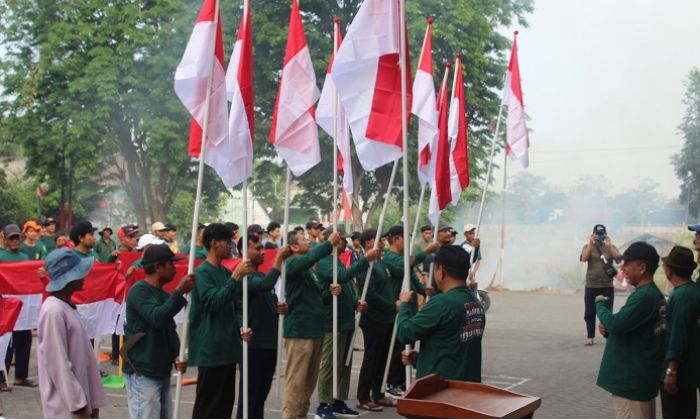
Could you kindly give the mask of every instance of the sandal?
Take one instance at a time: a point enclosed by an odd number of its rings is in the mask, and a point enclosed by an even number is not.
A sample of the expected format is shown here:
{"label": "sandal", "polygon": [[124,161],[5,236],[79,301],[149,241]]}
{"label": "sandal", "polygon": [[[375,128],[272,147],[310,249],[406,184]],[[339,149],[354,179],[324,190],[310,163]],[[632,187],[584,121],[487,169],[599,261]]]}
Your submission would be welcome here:
{"label": "sandal", "polygon": [[358,402],[357,406],[355,406],[359,409],[372,412],[379,412],[383,411],[383,407],[380,406],[371,401],[366,401],[368,402]]}
{"label": "sandal", "polygon": [[374,403],[380,406],[387,407],[396,407],[397,405],[396,401],[385,397],[380,398],[382,399],[374,400]]}
{"label": "sandal", "polygon": [[34,388],[38,386],[37,382],[30,380],[25,378],[19,381],[20,382],[16,381],[14,382],[14,386],[33,388]]}

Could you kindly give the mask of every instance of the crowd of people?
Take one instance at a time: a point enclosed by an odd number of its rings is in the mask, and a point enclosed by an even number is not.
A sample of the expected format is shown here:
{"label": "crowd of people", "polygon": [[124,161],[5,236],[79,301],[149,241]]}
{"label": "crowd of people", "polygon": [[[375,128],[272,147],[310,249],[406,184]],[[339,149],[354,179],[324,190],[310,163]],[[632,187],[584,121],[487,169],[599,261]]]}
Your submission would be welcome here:
{"label": "crowd of people", "polygon": [[[188,366],[197,366],[196,395],[192,418],[232,418],[237,385],[242,388],[242,371],[248,368],[248,417],[262,419],[277,363],[278,316],[284,315],[283,332],[286,361],[282,407],[283,418],[306,418],[314,390],[319,396],[316,418],[356,417],[360,410],[377,412],[393,406],[406,389],[404,365],[415,365],[418,378],[434,372],[447,379],[481,382],[481,343],[486,317],[475,292],[476,274],[470,263],[481,261],[480,245],[472,225],[464,226],[465,242],[456,246],[457,232],[447,223],[422,228],[411,255],[410,291],[403,291],[405,239],[400,225],[379,234],[372,229],[347,234],[341,225],[332,230],[314,219],[289,231],[283,246],[281,224],[272,221],[265,229],[256,224],[247,226],[247,257],[230,270],[224,260],[243,256],[243,238],[236,223],[199,224],[195,244],[180,246],[175,225],[155,221],[147,233],[131,223],[118,227],[115,242],[112,227],[96,228],[88,221],[75,224],[68,232],[57,231],[54,219],[41,222],[29,221],[22,225],[6,224],[0,236],[0,263],[34,260],[45,260],[39,276],[47,275],[47,298],[41,306],[38,333],[39,384],[27,378],[33,331],[14,331],[6,362],[6,373],[14,356],[14,386],[39,387],[45,417],[96,417],[107,400],[100,384],[100,371],[89,338],[70,296],[82,289],[83,281],[94,263],[112,264],[128,278],[141,271],[144,278],[130,286],[126,300],[123,346],[114,335],[112,358],[123,357],[129,414],[131,418],[170,418],[172,414],[170,383],[173,368],[184,373]],[[349,407],[351,366],[344,362],[351,353],[356,314],[360,314],[360,324],[365,346],[354,408]],[[187,360],[179,359],[180,338],[174,317],[189,304]],[[333,392],[333,332],[332,297],[338,298],[338,393]],[[199,262],[194,272],[176,280],[175,262],[189,253],[191,245]],[[389,357],[394,322],[398,329],[385,393],[382,386],[384,367]],[[248,282],[248,328],[242,324],[242,281]],[[141,255],[130,267],[121,267],[120,253],[137,252]],[[266,273],[260,271],[268,249],[276,249],[272,266]],[[275,288],[284,270],[286,278],[283,296],[277,296]],[[249,354],[248,366],[242,366],[242,342],[248,342]],[[401,349],[420,340],[420,352]],[[334,254],[338,260],[338,283],[334,285]],[[178,282],[171,294],[164,290],[163,285]],[[366,300],[361,300],[365,279],[369,280]],[[0,390],[11,391],[8,374]],[[242,417],[243,406],[239,399],[237,417]],[[346,252],[350,256],[344,265],[340,258]]]}

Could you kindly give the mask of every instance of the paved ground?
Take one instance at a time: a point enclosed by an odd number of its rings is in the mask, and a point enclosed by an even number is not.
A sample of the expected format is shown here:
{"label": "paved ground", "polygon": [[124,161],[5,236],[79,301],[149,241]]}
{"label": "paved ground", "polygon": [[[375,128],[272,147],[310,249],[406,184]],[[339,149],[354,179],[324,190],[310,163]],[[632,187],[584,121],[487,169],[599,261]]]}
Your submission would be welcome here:
{"label": "paved ground", "polygon": [[[610,395],[594,385],[604,346],[602,339],[597,339],[594,347],[584,346],[585,330],[583,319],[583,299],[581,295],[545,295],[503,292],[492,294],[492,306],[488,313],[484,345],[483,380],[495,385],[542,398],[542,406],[535,416],[541,418],[609,418],[613,416]],[[0,393],[0,409],[6,417],[23,418],[37,418],[42,416],[38,389],[14,388],[13,393]],[[128,416],[124,390],[108,390],[109,405],[102,410],[102,418],[123,418]],[[275,384],[268,400],[266,417],[280,417],[280,399],[276,396]],[[194,386],[185,387],[181,414],[190,417],[194,395]],[[351,388],[351,397],[355,391],[362,353],[356,351]],[[397,413],[393,409],[380,413],[363,413],[362,418],[397,418]],[[618,296],[615,303],[616,311],[624,302],[624,297]],[[115,369],[107,363],[101,366],[111,374]],[[31,365],[29,375],[36,375],[36,365]],[[317,401],[312,401],[313,410]],[[188,371],[188,377],[194,372]]]}

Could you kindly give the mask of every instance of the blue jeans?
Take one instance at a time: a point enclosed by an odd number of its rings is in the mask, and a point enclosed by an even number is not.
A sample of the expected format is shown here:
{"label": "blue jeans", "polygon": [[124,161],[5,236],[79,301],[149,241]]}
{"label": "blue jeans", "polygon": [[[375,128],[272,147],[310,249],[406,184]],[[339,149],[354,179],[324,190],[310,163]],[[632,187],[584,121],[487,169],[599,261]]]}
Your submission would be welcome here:
{"label": "blue jeans", "polygon": [[133,419],[168,419],[172,418],[172,402],[170,396],[170,378],[152,378],[134,374],[128,374],[124,373],[124,378],[127,391],[129,416]]}

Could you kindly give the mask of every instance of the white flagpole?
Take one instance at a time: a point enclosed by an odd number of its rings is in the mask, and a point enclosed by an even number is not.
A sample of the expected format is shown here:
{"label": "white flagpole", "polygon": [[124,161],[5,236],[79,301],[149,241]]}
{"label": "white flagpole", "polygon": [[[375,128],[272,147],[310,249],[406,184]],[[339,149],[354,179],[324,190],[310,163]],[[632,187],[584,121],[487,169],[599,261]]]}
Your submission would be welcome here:
{"label": "white flagpole", "polygon": [[417,239],[418,229],[422,207],[426,190],[426,185],[429,183],[425,182],[421,187],[421,191],[419,196],[419,200],[417,206],[416,215],[410,240],[410,252],[413,256],[414,247]]}
{"label": "white flagpole", "polygon": [[[385,194],[383,207],[381,211],[374,244],[374,248],[379,248],[379,244],[381,237],[385,216],[394,182],[395,177],[398,167],[399,160],[397,158],[394,162],[387,190]],[[355,341],[361,315],[360,313],[356,313],[355,320],[355,326],[352,337],[350,341],[350,349],[346,358],[345,364],[349,367],[351,360]],[[360,301],[365,301],[367,295],[369,283],[374,264],[375,263],[370,261],[361,295]]]}
{"label": "white flagpole", "polygon": [[[198,230],[201,196],[203,180],[203,172],[206,149],[206,139],[207,135],[210,109],[212,84],[212,77],[214,66],[216,60],[212,60],[212,64],[209,73],[207,81],[204,116],[202,127],[202,141],[199,159],[198,173],[195,199],[192,223],[192,228],[189,257],[188,260],[188,274],[193,273],[194,269],[196,245]],[[185,354],[187,345],[188,325],[188,317],[190,305],[189,304],[184,307],[184,313],[180,336],[180,346],[178,358],[185,361]],[[182,389],[182,372],[177,371],[175,400],[173,411],[173,418],[178,419]],[[216,0],[215,6],[214,27],[216,28],[218,24],[219,12],[219,0]],[[215,35],[211,50],[211,55],[214,54],[216,39]]]}
{"label": "white flagpole", "polygon": [[[338,128],[339,107],[338,100],[339,102],[338,94],[336,89],[334,100],[334,116],[333,128],[334,132],[333,141],[333,210],[331,215],[333,227],[333,233],[337,232],[338,189],[338,169],[337,162],[338,156],[337,141],[339,133]],[[338,333],[338,296],[333,295],[333,315],[332,336],[333,378],[333,398],[338,400],[338,341],[337,337]],[[336,15],[333,19],[333,48],[334,58],[337,53],[338,45],[339,18]],[[333,250],[333,286],[338,286],[338,249],[334,245]],[[330,75],[325,76],[330,78]]]}
{"label": "white flagpole", "polygon": [[499,284],[502,288],[504,285],[503,279],[504,263],[505,237],[506,202],[507,202],[506,194],[507,196],[507,171],[508,155],[506,151],[504,151],[504,164],[503,169],[504,173],[503,178],[502,194],[502,198],[501,243],[499,261]]}
{"label": "white flagpole", "polygon": [[[279,315],[278,320],[277,354],[276,369],[277,383],[276,387],[278,396],[281,397],[281,386],[282,382],[281,375],[281,358],[283,343],[283,335],[284,315]],[[286,247],[288,240],[289,210],[290,200],[291,171],[287,165],[286,175],[285,196],[285,201],[283,227],[283,232],[282,245]],[[280,279],[280,295],[278,299],[281,303],[285,302],[286,278],[286,262],[282,264]]]}

